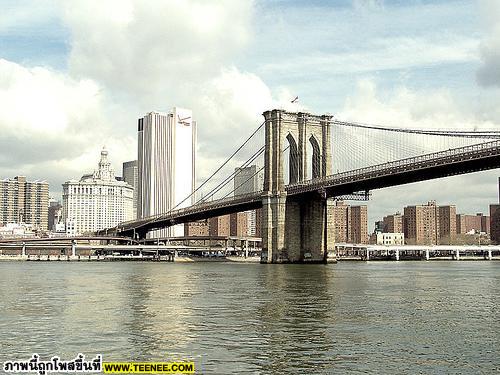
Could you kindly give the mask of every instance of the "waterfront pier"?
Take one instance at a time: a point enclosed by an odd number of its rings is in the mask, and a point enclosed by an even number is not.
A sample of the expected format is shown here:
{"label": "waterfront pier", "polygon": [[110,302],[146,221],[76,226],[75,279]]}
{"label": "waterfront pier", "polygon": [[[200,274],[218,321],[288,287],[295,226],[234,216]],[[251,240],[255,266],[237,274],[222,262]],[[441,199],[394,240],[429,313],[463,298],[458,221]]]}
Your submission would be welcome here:
{"label": "waterfront pier", "polygon": [[209,236],[205,238],[191,237],[165,238],[146,241],[139,243],[130,239],[111,237],[106,238],[98,237],[52,238],[38,239],[16,239],[0,241],[0,260],[51,261],[163,261],[187,261],[194,259],[219,259],[234,258],[235,260],[260,258],[261,246],[261,239],[257,237],[213,236]]}
{"label": "waterfront pier", "polygon": [[346,260],[363,260],[367,261],[380,260],[392,260],[396,261],[409,260],[424,260],[426,261],[437,260],[500,260],[500,245],[495,246],[491,245],[479,246],[481,245],[436,245],[432,246],[418,245],[410,245],[390,246],[376,245],[354,244],[339,243],[335,245],[335,253],[337,260],[341,261]]}

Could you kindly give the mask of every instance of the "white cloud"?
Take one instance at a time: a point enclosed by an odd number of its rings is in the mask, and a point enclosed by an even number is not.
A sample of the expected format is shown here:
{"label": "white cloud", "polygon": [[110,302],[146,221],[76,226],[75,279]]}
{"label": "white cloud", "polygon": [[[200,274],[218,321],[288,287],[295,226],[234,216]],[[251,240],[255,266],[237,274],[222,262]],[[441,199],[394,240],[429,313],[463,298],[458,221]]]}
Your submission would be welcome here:
{"label": "white cloud", "polygon": [[500,2],[495,0],[484,0],[481,2],[482,8],[482,14],[486,30],[486,34],[481,43],[481,52],[482,64],[478,71],[478,80],[481,85],[486,86],[495,86],[500,87]]}
{"label": "white cloud", "polygon": [[[13,32],[20,28],[32,27],[34,28],[46,25],[48,20],[56,19],[58,0],[39,0],[35,3],[23,0],[4,0],[2,3],[2,17],[0,17],[0,32],[3,34]],[[30,11],[26,11],[28,7]]]}
{"label": "white cloud", "polygon": [[476,118],[473,109],[472,104],[468,107],[462,106],[459,100],[448,89],[426,90],[412,90],[404,86],[395,87],[386,94],[379,92],[375,81],[371,79],[363,79],[357,81],[357,89],[354,94],[346,99],[344,107],[338,114],[341,119],[346,120],[370,123],[398,127],[432,129],[460,129],[491,128],[491,123]]}
{"label": "white cloud", "polygon": [[136,146],[131,138],[115,138],[115,134],[109,123],[104,111],[106,100],[99,86],[95,81],[88,79],[75,80],[66,75],[41,67],[27,68],[15,63],[0,59],[0,131],[2,135],[0,142],[2,150],[0,158],[0,174],[6,177],[21,174],[26,175],[30,178],[47,178],[51,184],[51,191],[58,192],[61,188],[60,184],[70,178],[78,178],[84,173],[92,169],[96,164],[100,148],[105,144],[111,149],[111,157],[117,159],[125,153],[122,151]]}
{"label": "white cloud", "polygon": [[[0,59],[0,100],[3,104],[0,108],[0,124],[4,139],[17,139],[24,144],[52,143],[59,142],[63,146],[60,151],[62,156],[69,152],[73,153],[78,152],[70,147],[66,149],[64,145],[71,142],[74,146],[81,146],[91,138],[91,131],[97,129],[103,121],[101,114],[102,99],[98,86],[95,82],[86,79],[74,80],[62,74],[40,67],[29,69],[15,63]],[[43,159],[45,155],[36,156]],[[54,149],[54,154],[59,151]]]}
{"label": "white cloud", "polygon": [[[65,21],[72,34],[72,47],[69,60],[69,73],[75,77],[90,77],[103,85],[109,99],[113,98],[114,107],[108,117],[113,120],[112,127],[132,137],[136,135],[136,119],[151,110],[168,111],[173,105],[193,109],[193,118],[198,122],[199,160],[198,170],[200,177],[207,175],[245,139],[262,121],[261,113],[275,105],[269,88],[259,77],[252,73],[241,71],[231,62],[243,52],[251,35],[251,24],[253,13],[253,2],[227,0],[209,3],[197,0],[181,1],[150,1],[146,2],[128,0],[116,2],[87,1],[67,4],[64,13]],[[135,149],[129,153],[129,158],[135,157]],[[231,142],[224,141],[228,136],[232,137]]]}
{"label": "white cloud", "polygon": [[5,123],[3,129],[8,135],[25,136],[38,136],[55,137],[59,134],[70,129],[77,130],[83,119],[84,112],[78,111],[77,107],[84,105],[84,110],[88,113],[94,113],[100,99],[97,85],[92,80],[85,80],[75,81],[61,74],[39,67],[29,69],[17,64],[4,60],[0,60],[0,68],[2,72],[0,80],[2,108],[0,108],[0,113]]}
{"label": "white cloud", "polygon": [[268,74],[282,71],[286,71],[288,75],[300,76],[305,74],[309,76],[314,75],[366,73],[378,71],[409,69],[425,66],[430,66],[438,64],[472,62],[477,60],[476,54],[478,43],[476,39],[443,35],[439,41],[421,38],[398,37],[378,39],[372,39],[369,44],[361,50],[344,52],[337,51],[333,53],[326,52],[322,53],[315,52],[292,59],[275,61],[261,66],[261,71]]}
{"label": "white cloud", "polygon": [[[222,163],[263,121],[262,113],[267,110],[275,108],[281,108],[294,111],[303,110],[303,105],[289,103],[293,98],[292,94],[284,87],[274,97],[266,84],[257,75],[246,72],[240,72],[236,67],[221,70],[221,74],[209,81],[204,85],[199,98],[199,134],[199,180],[207,177],[214,168]],[[264,144],[264,135],[263,130],[243,149],[241,154],[248,157]],[[239,164],[232,164],[227,169],[228,174]],[[240,157],[238,162],[242,163],[245,159]]]}
{"label": "white cloud", "polygon": [[359,10],[364,10],[371,11],[383,8],[384,6],[384,1],[382,0],[354,0],[352,1],[353,7],[354,9]]}
{"label": "white cloud", "polygon": [[[269,89],[260,78],[253,74],[249,73],[242,73],[234,67],[222,70],[221,74],[210,80],[203,86],[199,96],[200,104],[200,115],[205,123],[209,128],[209,131],[201,133],[207,135],[201,142],[217,142],[221,137],[235,130],[239,130],[246,125],[250,127],[250,131],[258,126],[261,119],[261,113],[272,104],[272,97]],[[201,122],[202,129],[204,124]]]}
{"label": "white cloud", "polygon": [[69,61],[71,74],[94,78],[112,90],[125,92],[144,106],[167,105],[176,101],[187,101],[189,96],[195,96],[200,84],[218,74],[220,70],[245,44],[249,36],[250,21],[252,16],[252,2],[227,0],[209,3],[197,0],[181,1],[144,1],[121,0],[116,2],[88,1],[66,3],[65,20],[72,33],[72,47]]}
{"label": "white cloud", "polygon": [[182,1],[120,1],[99,1],[61,2],[63,20],[71,35],[68,72],[60,73],[41,67],[29,69],[17,64],[3,60],[0,65],[0,97],[6,105],[0,108],[0,127],[4,134],[4,143],[14,149],[12,153],[3,152],[14,160],[2,160],[3,174],[21,173],[49,178],[52,184],[51,190],[60,191],[60,182],[70,178],[76,178],[93,169],[103,143],[110,149],[110,157],[118,170],[121,162],[136,158],[136,119],[151,110],[168,111],[172,106],[191,107],[199,124],[200,170],[203,175],[236,147],[237,138],[232,142],[221,142],[222,138],[235,134],[244,138],[260,123],[260,114],[273,102],[269,88],[254,74],[239,71],[230,61],[244,49],[250,35],[253,4],[252,0],[235,2],[228,0],[212,3],[196,0]]}

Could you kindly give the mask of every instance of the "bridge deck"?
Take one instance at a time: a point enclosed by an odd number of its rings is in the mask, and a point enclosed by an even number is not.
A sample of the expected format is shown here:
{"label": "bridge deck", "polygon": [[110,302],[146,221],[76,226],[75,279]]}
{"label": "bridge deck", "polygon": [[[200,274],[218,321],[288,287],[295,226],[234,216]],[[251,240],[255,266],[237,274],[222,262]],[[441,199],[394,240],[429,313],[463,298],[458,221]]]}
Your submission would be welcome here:
{"label": "bridge deck", "polygon": [[355,191],[370,190],[438,178],[496,168],[500,167],[500,141],[492,141],[454,149],[412,157],[328,176],[302,182],[287,186],[287,193],[290,195],[305,194],[318,191],[325,190],[327,196],[336,196]]}
{"label": "bridge deck", "polygon": [[[332,175],[286,186],[288,196],[304,196],[320,192],[329,197],[339,196],[360,191],[364,191],[455,175],[491,169],[500,167],[500,141],[492,141],[420,156],[408,158]],[[262,191],[254,193],[208,202],[172,211],[168,213],[143,219],[126,222],[100,233],[116,233],[132,235],[134,231],[147,231],[222,215],[254,209],[262,206]]]}

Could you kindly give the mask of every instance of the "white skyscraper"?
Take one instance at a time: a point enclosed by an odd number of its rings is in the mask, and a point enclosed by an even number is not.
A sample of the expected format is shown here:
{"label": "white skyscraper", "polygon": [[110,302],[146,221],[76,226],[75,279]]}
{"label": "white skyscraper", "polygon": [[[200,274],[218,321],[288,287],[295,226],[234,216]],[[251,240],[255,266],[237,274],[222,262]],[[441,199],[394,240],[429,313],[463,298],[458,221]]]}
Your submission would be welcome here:
{"label": "white skyscraper", "polygon": [[119,223],[133,219],[133,187],[123,181],[119,181],[115,178],[114,171],[108,159],[108,152],[103,148],[97,170],[90,174],[83,175],[79,181],[73,180],[68,181],[63,184],[63,198],[62,215],[68,234],[82,234],[112,227]]}
{"label": "white skyscraper", "polygon": [[[179,208],[191,205],[194,201],[194,196],[182,202],[187,197],[195,190],[196,128],[196,123],[192,119],[192,111],[174,107],[171,113],[150,112],[138,120],[138,197],[137,214],[139,218],[165,213],[177,206]],[[149,237],[180,236],[184,235],[184,225],[174,227],[149,233]]]}

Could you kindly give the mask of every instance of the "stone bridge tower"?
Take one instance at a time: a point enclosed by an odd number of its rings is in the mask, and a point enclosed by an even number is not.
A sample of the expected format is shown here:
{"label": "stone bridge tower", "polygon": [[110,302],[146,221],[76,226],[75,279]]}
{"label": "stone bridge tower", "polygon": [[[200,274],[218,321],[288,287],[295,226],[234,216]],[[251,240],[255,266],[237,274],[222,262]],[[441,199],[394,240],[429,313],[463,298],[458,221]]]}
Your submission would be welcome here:
{"label": "stone bridge tower", "polygon": [[332,200],[327,199],[321,191],[308,194],[307,196],[287,197],[284,178],[285,150],[288,143],[288,175],[290,184],[299,183],[308,179],[308,173],[313,179],[330,175],[332,169],[330,128],[332,115],[319,116],[306,113],[293,113],[282,110],[264,111],[265,123],[265,166],[262,220],[262,243],[263,249],[261,263],[309,262],[326,262],[328,251],[333,252],[334,240]]}

